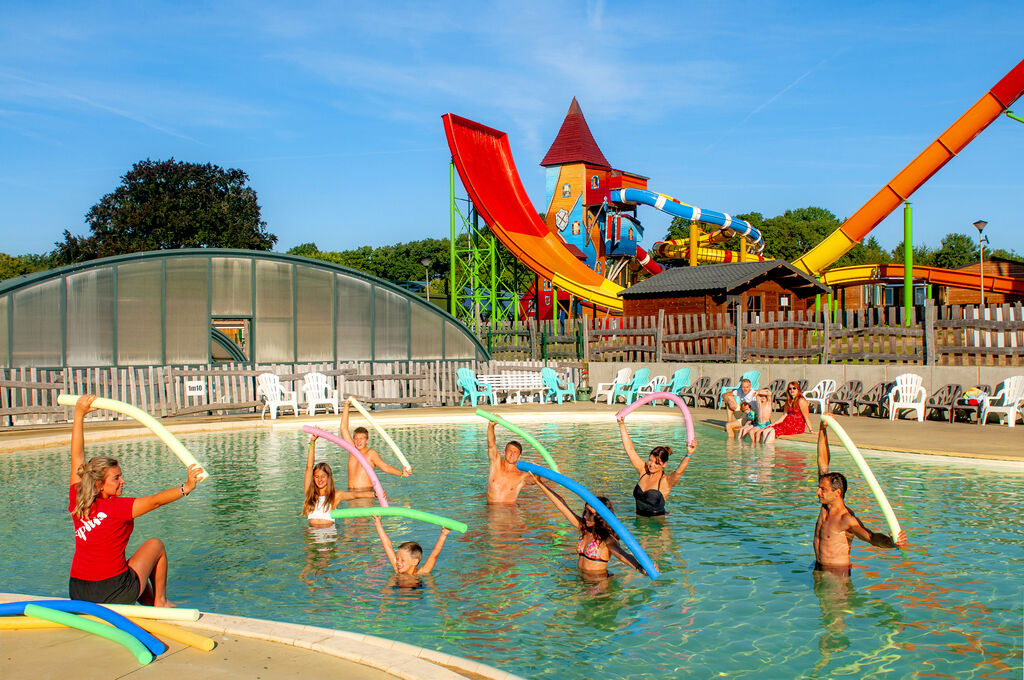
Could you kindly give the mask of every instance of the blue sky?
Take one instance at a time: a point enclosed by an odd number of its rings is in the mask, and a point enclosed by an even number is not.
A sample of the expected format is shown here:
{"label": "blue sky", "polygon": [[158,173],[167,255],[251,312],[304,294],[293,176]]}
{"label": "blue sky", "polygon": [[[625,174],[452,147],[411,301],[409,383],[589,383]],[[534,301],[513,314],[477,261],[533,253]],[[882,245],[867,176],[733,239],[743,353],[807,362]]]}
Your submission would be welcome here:
{"label": "blue sky", "polygon": [[[205,162],[246,170],[280,251],[310,240],[329,251],[448,235],[448,154],[440,117],[450,111],[508,132],[522,180],[540,208],[545,176],[537,164],[553,140],[573,96],[577,96],[596,139],[613,166],[652,177],[649,187],[695,205],[734,214],[757,210],[767,217],[810,204],[827,208],[842,218],[851,214],[1024,57],[1024,5],[1017,3],[914,2],[800,3],[741,2],[258,3],[0,2],[0,251],[15,254],[48,251],[65,229],[86,234],[84,215],[136,161],[145,158]],[[970,223],[985,218],[992,246],[1023,250],[1024,125],[1002,116],[913,196],[916,241],[934,246],[951,230],[977,235]],[[900,210],[872,232],[889,249],[903,239]],[[648,245],[663,235],[669,218],[641,208]]]}

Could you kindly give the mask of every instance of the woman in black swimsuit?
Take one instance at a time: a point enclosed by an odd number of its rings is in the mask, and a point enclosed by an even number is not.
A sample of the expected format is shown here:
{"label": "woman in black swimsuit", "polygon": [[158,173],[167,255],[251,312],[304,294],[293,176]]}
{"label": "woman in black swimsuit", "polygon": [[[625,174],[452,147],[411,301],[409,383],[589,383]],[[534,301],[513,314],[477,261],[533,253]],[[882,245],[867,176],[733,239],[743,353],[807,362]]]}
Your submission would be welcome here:
{"label": "woman in black swimsuit", "polygon": [[640,458],[626,429],[624,420],[619,417],[618,422],[624,448],[633,466],[641,476],[633,490],[633,494],[636,504],[636,514],[643,516],[659,516],[665,514],[665,500],[674,486],[678,483],[689,464],[692,453],[696,450],[696,439],[688,444],[687,453],[675,471],[666,474],[665,467],[672,451],[670,447],[658,446],[652,449],[646,462]]}

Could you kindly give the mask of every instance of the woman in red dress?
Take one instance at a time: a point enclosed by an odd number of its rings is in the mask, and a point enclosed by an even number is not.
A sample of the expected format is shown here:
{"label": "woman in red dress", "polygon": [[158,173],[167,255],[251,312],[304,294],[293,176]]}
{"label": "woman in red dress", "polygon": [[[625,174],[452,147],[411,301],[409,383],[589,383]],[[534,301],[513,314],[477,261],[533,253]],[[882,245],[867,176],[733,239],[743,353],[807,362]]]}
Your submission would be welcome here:
{"label": "woman in red dress", "polygon": [[808,403],[804,397],[797,382],[791,380],[787,387],[786,413],[784,417],[769,427],[763,436],[763,441],[768,442],[777,437],[813,432],[810,426]]}

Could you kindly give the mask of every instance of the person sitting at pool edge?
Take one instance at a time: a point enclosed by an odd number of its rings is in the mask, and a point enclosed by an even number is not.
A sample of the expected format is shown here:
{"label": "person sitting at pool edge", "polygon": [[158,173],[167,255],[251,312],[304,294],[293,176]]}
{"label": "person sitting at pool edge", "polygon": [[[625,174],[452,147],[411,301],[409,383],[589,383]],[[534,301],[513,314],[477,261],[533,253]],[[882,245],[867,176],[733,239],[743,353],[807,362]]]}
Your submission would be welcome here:
{"label": "person sitting at pool edge", "polygon": [[742,401],[746,402],[752,410],[756,410],[758,406],[756,399],[755,392],[749,379],[744,378],[740,382],[740,386],[726,393],[723,398],[727,411],[727,417],[726,430],[727,436],[731,438],[743,425],[742,419],[738,417],[740,409],[739,404]]}
{"label": "person sitting at pool edge", "polygon": [[335,525],[330,513],[344,500],[351,500],[357,498],[372,498],[374,494],[373,490],[357,491],[344,491],[335,489],[332,469],[327,462],[314,463],[317,435],[312,434],[309,443],[304,481],[305,495],[303,513],[312,527],[326,527]]}
{"label": "person sitting at pool edge", "polygon": [[646,461],[640,458],[627,431],[624,419],[617,416],[622,444],[630,460],[640,477],[633,490],[637,515],[650,517],[664,515],[666,498],[678,482],[689,465],[691,457],[697,446],[696,440],[688,443],[686,454],[675,471],[666,475],[665,470],[667,462],[672,451],[671,447],[657,446],[652,449]]}
{"label": "person sitting at pool edge", "polygon": [[516,440],[509,441],[504,447],[503,456],[499,456],[496,443],[496,422],[490,421],[488,427],[487,441],[489,464],[489,471],[487,491],[487,504],[514,504],[528,479],[527,473],[521,471],[515,466],[522,453],[522,445]]}
{"label": "person sitting at pool edge", "polygon": [[817,445],[817,458],[819,482],[816,494],[821,506],[814,532],[813,541],[816,561],[815,570],[841,571],[850,572],[850,549],[853,538],[857,537],[877,547],[903,549],[907,542],[906,533],[902,531],[896,538],[869,530],[845,504],[847,481],[842,474],[829,471],[830,457],[826,427],[822,425],[819,429]]}
{"label": "person sitting at pool edge", "polygon": [[386,555],[396,574],[400,577],[404,576],[409,577],[419,576],[431,573],[442,550],[446,539],[450,532],[449,528],[442,528],[438,539],[431,553],[421,565],[423,550],[418,543],[410,541],[404,542],[395,549],[389,537],[383,528],[380,516],[373,516],[373,521]]}
{"label": "person sitting at pool edge", "polygon": [[[608,562],[613,555],[641,573],[647,573],[635,558],[620,547],[617,537],[602,517],[590,505],[585,505],[581,515],[576,515],[569,507],[563,498],[531,473],[529,476],[560,512],[581,534],[576,548],[577,566],[585,575],[598,576],[607,575]],[[597,497],[608,509],[612,510],[611,502],[607,497]]]}
{"label": "person sitting at pool edge", "polygon": [[753,441],[753,436],[752,432],[757,428],[758,422],[758,415],[755,409],[751,408],[748,402],[742,401],[739,405],[739,422],[740,426],[737,437],[741,441],[746,435],[750,434]]}
{"label": "person sitting at pool edge", "polygon": [[[364,455],[371,467],[393,475],[407,477],[413,473],[411,469],[398,469],[384,462],[377,451],[368,447],[368,431],[363,427],[358,427],[350,434],[349,427],[350,403],[347,399],[343,408],[340,432],[343,439],[353,445]],[[350,455],[347,463],[348,481],[348,490],[353,491],[364,491],[372,489],[372,484],[367,473],[355,457]]]}
{"label": "person sitting at pool edge", "polygon": [[143,542],[131,557],[126,559],[125,549],[134,528],[134,519],[164,505],[189,495],[195,488],[202,469],[199,465],[189,465],[186,481],[182,484],[148,496],[135,498],[121,496],[125,482],[117,459],[105,456],[94,456],[86,462],[84,456],[84,416],[95,409],[90,407],[96,395],[83,395],[76,403],[71,442],[71,467],[68,510],[71,514],[75,533],[75,546],[69,578],[69,595],[71,599],[110,604],[132,604],[136,602],[159,607],[174,607],[166,598],[168,560],[164,544],[159,539],[150,538]]}

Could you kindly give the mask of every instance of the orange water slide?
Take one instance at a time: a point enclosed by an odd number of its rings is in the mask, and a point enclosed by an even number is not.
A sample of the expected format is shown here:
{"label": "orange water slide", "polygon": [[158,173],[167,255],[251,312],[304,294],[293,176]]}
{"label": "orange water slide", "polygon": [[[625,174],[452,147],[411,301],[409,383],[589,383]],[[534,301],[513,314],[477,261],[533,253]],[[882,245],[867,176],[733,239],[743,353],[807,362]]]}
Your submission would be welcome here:
{"label": "orange water slide", "polygon": [[873,229],[1016,101],[1024,91],[1024,61],[1021,61],[977,102],[864,205],[823,241],[792,264],[809,273],[818,275],[858,243]]}
{"label": "orange water slide", "polygon": [[[904,265],[881,264],[879,265],[857,265],[830,269],[822,275],[821,281],[827,285],[840,287],[870,283],[878,283],[886,280],[902,282],[904,275]],[[912,270],[914,281],[975,290],[979,290],[979,274],[972,272],[933,267],[924,267],[915,265]],[[1017,295],[1024,295],[1024,280],[1007,276],[984,274],[984,287],[987,292]]]}
{"label": "orange water slide", "polygon": [[454,165],[473,204],[498,239],[522,262],[535,273],[552,281],[555,286],[587,301],[616,312],[622,312],[622,301],[616,295],[622,288],[595,272],[574,256],[557,235],[551,232],[540,218],[522,183],[512,156],[507,134],[448,112],[442,117]]}

